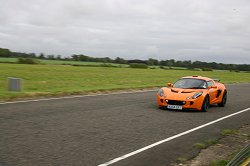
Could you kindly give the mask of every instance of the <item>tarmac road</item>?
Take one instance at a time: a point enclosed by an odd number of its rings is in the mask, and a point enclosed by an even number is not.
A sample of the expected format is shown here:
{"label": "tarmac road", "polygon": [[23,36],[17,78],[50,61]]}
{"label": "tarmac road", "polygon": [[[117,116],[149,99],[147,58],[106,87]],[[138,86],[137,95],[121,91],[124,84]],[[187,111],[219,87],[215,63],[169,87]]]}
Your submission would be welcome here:
{"label": "tarmac road", "polygon": [[[228,85],[228,102],[225,108],[217,107],[211,107],[207,113],[199,112],[159,110],[156,105],[156,91],[151,91],[136,93],[117,94],[79,97],[73,98],[32,102],[0,104],[0,166],[24,166],[44,165],[48,166],[53,165],[75,165],[79,166],[98,165],[151,144],[217,119],[250,107],[250,84],[240,84],[236,85]],[[220,131],[227,128],[233,129],[250,123],[250,110],[206,127],[157,146],[113,164],[118,166],[122,165],[155,166],[169,165],[180,157],[189,157],[195,155],[199,150],[194,147],[194,143],[203,142],[210,139],[215,139],[220,137]]]}

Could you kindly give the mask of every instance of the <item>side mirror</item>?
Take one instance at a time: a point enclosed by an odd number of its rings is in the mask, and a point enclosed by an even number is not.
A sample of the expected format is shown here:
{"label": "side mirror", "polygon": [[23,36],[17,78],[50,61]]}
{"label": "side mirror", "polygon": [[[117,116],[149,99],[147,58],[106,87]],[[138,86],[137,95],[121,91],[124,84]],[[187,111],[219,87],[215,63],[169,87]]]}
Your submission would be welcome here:
{"label": "side mirror", "polygon": [[169,87],[173,87],[173,84],[172,83],[168,83],[167,86]]}

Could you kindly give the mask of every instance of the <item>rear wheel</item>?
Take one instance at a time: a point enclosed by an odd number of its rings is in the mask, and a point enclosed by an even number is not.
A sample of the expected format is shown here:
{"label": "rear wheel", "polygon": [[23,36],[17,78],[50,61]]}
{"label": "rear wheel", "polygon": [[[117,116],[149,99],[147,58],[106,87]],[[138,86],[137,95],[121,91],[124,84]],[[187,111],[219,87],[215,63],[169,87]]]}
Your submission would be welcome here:
{"label": "rear wheel", "polygon": [[207,112],[207,111],[209,107],[209,98],[210,97],[206,96],[203,102],[202,106],[201,111],[206,112]]}
{"label": "rear wheel", "polygon": [[220,103],[218,103],[218,106],[223,107],[226,105],[227,99],[227,91],[225,91],[223,95],[222,99]]}

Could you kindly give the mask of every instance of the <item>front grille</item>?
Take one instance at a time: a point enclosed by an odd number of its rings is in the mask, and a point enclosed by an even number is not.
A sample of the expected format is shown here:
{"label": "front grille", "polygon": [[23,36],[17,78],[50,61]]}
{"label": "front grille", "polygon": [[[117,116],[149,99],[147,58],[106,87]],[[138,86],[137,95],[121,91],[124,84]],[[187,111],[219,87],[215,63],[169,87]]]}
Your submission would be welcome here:
{"label": "front grille", "polygon": [[171,105],[185,105],[187,103],[184,101],[170,100],[168,100],[167,103]]}

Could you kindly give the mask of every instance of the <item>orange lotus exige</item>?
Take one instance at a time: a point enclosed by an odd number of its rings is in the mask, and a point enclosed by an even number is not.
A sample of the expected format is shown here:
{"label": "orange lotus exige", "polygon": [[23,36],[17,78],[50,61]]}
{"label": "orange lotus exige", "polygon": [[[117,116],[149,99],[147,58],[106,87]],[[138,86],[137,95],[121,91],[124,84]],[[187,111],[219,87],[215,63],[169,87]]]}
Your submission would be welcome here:
{"label": "orange lotus exige", "polygon": [[224,107],[226,103],[227,99],[227,91],[225,86],[217,80],[205,77],[197,76],[186,76],[188,77],[183,77],[175,82],[174,84],[168,83],[168,87],[163,87],[158,91],[157,96],[157,103],[159,108],[173,109],[178,110],[194,110],[207,111],[210,105],[217,104],[222,107]]}

